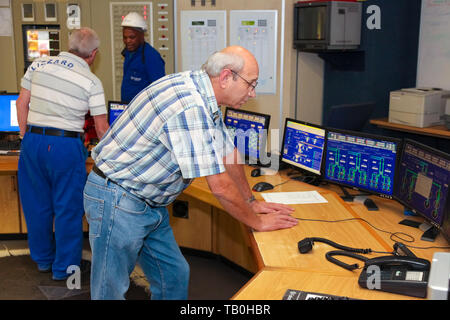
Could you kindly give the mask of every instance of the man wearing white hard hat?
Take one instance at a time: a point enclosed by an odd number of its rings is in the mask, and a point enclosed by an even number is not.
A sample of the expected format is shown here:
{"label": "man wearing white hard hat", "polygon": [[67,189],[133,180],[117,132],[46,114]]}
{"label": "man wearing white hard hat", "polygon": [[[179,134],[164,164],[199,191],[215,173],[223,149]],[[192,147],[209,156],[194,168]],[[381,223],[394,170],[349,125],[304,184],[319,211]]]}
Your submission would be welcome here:
{"label": "man wearing white hard hat", "polygon": [[142,90],[156,80],[165,75],[165,63],[158,51],[145,41],[144,34],[147,29],[147,24],[144,18],[139,14],[135,12],[131,12],[124,17],[121,25],[123,28],[123,40],[125,47],[121,54],[125,57],[123,68],[123,76],[121,90],[121,100],[128,103]]}

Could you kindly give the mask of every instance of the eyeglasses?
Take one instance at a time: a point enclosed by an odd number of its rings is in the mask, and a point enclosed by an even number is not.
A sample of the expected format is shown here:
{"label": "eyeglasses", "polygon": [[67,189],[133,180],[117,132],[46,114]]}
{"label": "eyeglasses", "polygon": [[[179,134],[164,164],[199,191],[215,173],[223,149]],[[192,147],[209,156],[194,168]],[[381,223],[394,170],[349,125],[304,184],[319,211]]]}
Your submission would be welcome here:
{"label": "eyeglasses", "polygon": [[248,88],[252,87],[252,90],[255,90],[258,84],[258,81],[251,82],[247,80],[240,75],[236,72],[232,70],[229,70],[235,75],[236,75],[246,82],[248,84]]}

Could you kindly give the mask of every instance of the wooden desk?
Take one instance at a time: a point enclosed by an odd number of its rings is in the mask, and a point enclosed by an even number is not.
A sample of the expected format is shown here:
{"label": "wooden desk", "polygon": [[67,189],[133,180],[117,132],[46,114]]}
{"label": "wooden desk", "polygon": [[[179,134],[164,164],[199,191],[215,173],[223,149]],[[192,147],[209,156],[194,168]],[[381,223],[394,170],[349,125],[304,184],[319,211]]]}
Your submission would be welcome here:
{"label": "wooden desk", "polygon": [[281,300],[287,289],[291,289],[317,293],[327,294],[357,299],[370,300],[414,300],[419,298],[405,296],[396,294],[361,288],[358,284],[359,271],[347,271],[347,274],[335,274],[323,273],[312,271],[305,271],[282,269],[265,268],[259,272],[240,290],[231,298],[234,300]]}
{"label": "wooden desk", "polygon": [[[361,220],[352,221],[329,223],[324,222],[300,221],[298,225],[292,228],[268,232],[257,232],[249,230],[251,248],[256,258],[259,271],[251,281],[235,295],[233,299],[281,299],[288,288],[293,289],[366,299],[414,299],[416,298],[360,288],[357,282],[361,270],[350,272],[327,261],[324,253],[335,249],[325,243],[315,243],[312,252],[300,255],[297,246],[298,241],[306,237],[322,237],[350,247],[369,248],[377,251],[392,252],[394,241],[390,240],[390,235],[375,229]],[[380,211],[368,211],[362,203],[346,203],[339,196],[340,189],[334,185],[329,185],[324,188],[316,187],[291,180],[266,192],[317,191],[329,202],[325,204],[303,205],[292,205],[295,209],[294,217],[309,219],[335,220],[351,218],[363,218],[377,228],[391,232],[404,232],[414,237],[415,241],[408,244],[420,247],[449,246],[443,236],[439,235],[434,243],[421,241],[420,237],[423,232],[418,229],[397,224],[405,218],[402,206],[395,201],[372,196]],[[218,208],[222,208],[210,192],[205,179],[196,179],[184,193]],[[250,177],[251,167],[245,167],[250,186],[263,180],[275,185],[289,179],[285,172],[272,176]],[[434,253],[440,251],[450,252],[448,249],[410,249],[418,256],[431,261]],[[343,262],[354,263],[354,259],[339,257]],[[365,256],[369,258],[387,254],[373,253]],[[422,217],[408,217],[408,219],[423,221]],[[257,199],[262,199],[261,193],[254,193]]]}
{"label": "wooden desk", "polygon": [[14,172],[12,173],[17,173],[18,169],[18,162],[19,156],[2,156],[4,155],[0,156],[0,172],[3,173],[9,173]]}
{"label": "wooden desk", "polygon": [[378,126],[384,128],[392,130],[401,131],[422,135],[425,135],[439,138],[450,139],[450,131],[444,125],[440,125],[428,127],[423,128],[388,122],[388,118],[383,118],[381,119],[374,119],[370,120],[370,123]]}
{"label": "wooden desk", "polygon": [[[22,234],[27,233],[27,228],[21,204],[19,198],[17,174],[18,170],[18,164],[19,156],[8,155],[1,155],[0,158],[0,215],[2,223],[0,225],[0,234]],[[93,163],[92,159],[88,158],[86,162],[86,168],[88,172],[91,170]],[[83,216],[83,231],[88,231],[88,224]]]}
{"label": "wooden desk", "polygon": [[[392,251],[394,242],[390,239],[391,235],[374,229],[362,220],[351,220],[353,221],[331,223],[319,222],[300,221],[297,226],[292,228],[268,232],[258,232],[250,231],[250,241],[254,252],[256,256],[259,269],[266,267],[293,268],[323,271],[341,272],[345,270],[326,261],[324,256],[326,252],[333,248],[323,243],[316,243],[311,253],[300,255],[297,246],[298,241],[306,237],[319,237],[326,238],[347,246],[361,248],[370,248],[374,250],[388,252]],[[340,189],[334,185],[329,185],[324,188],[316,187],[300,182],[291,180],[286,183],[266,192],[317,191],[329,202],[324,204],[298,205],[292,205],[295,209],[294,217],[306,219],[336,220],[354,218],[363,218],[377,228],[393,233],[398,232],[403,232],[413,237],[415,241],[411,245],[419,247],[442,246],[449,246],[444,237],[440,233],[434,243],[419,240],[423,232],[419,229],[397,224],[405,218],[423,222],[423,217],[405,217],[402,205],[395,201],[374,196],[370,196],[379,207],[380,211],[368,211],[362,203],[355,202],[351,203],[345,202],[339,197]],[[210,192],[205,179],[196,179],[184,193],[218,208],[222,209],[221,205]],[[251,167],[245,167],[250,186],[262,180],[276,185],[289,179],[285,172],[272,176],[250,177]],[[437,249],[410,249],[418,256],[430,260]],[[263,199],[260,193],[254,193],[257,199]],[[378,256],[373,253],[369,257]]]}
{"label": "wooden desk", "polygon": [[[0,173],[17,173],[18,169],[18,164],[19,156],[2,156],[4,155],[0,156]],[[86,168],[88,172],[90,171],[93,165],[93,160],[89,157],[86,162]]]}

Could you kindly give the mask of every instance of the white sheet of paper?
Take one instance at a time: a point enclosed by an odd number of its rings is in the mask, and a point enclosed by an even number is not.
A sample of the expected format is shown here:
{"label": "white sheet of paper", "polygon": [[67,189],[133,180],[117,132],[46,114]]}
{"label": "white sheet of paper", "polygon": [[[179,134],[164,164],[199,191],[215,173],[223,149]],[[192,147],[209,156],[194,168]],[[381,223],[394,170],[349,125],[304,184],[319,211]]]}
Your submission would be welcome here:
{"label": "white sheet of paper", "polygon": [[325,203],[329,202],[321,195],[316,191],[306,191],[302,192],[281,192],[261,193],[266,202],[270,202],[286,204],[306,204]]}

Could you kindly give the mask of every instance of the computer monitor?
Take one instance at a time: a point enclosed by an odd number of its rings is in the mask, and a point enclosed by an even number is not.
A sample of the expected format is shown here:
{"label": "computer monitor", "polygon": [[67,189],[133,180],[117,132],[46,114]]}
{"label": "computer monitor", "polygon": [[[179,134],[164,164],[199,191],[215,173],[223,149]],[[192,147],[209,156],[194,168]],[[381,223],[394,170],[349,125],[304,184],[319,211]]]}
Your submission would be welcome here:
{"label": "computer monitor", "polygon": [[[322,159],[324,148],[326,131],[323,127],[305,122],[289,118],[286,117],[284,129],[283,143],[281,151],[281,162],[288,164],[293,167],[307,173],[310,177],[312,175],[321,176],[321,171]],[[303,179],[302,181],[308,182]]]}
{"label": "computer monitor", "polygon": [[394,195],[397,200],[412,211],[422,216],[433,226],[438,229],[443,225],[445,218],[448,218],[450,209],[449,198],[450,168],[450,155],[419,143],[409,139],[405,139],[400,158],[397,174],[395,191]]}
{"label": "computer monitor", "polygon": [[127,103],[118,101],[108,101],[108,121],[109,125],[113,125],[112,124],[121,113],[126,109],[127,105]]}
{"label": "computer monitor", "polygon": [[245,156],[246,164],[265,165],[270,165],[265,163],[261,162],[261,152],[266,152],[266,146],[267,136],[270,120],[270,115],[254,112],[229,108],[227,107],[225,111],[224,122],[229,131],[231,136],[234,140],[234,143],[240,153]]}
{"label": "computer monitor", "polygon": [[24,54],[25,70],[35,59],[46,56],[57,56],[60,52],[60,29],[59,25],[22,25],[22,30]]}
{"label": "computer monitor", "polygon": [[19,133],[20,130],[17,118],[16,103],[17,98],[18,100],[19,94],[17,93],[4,93],[0,95],[0,132],[11,133]]}
{"label": "computer monitor", "polygon": [[400,139],[357,132],[327,128],[327,135],[323,168],[324,172],[323,179],[327,181],[358,190],[391,199],[393,198],[393,194],[396,166],[401,145]]}

